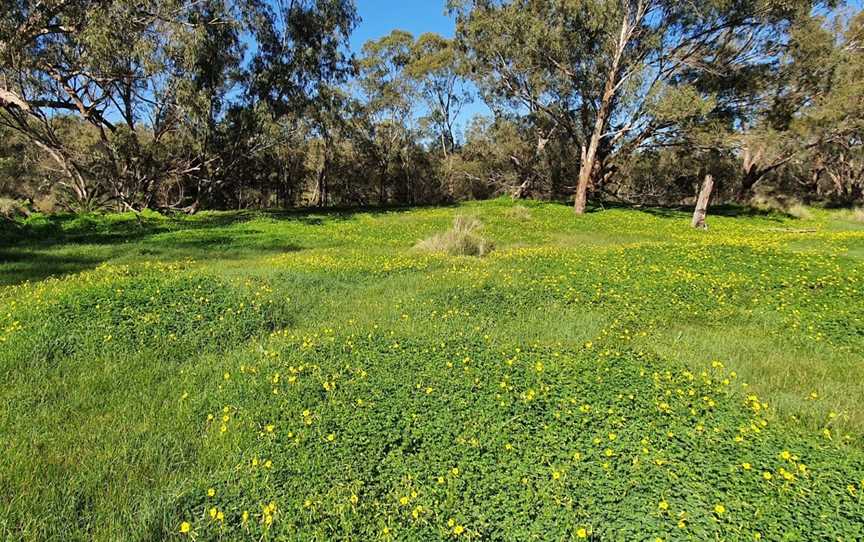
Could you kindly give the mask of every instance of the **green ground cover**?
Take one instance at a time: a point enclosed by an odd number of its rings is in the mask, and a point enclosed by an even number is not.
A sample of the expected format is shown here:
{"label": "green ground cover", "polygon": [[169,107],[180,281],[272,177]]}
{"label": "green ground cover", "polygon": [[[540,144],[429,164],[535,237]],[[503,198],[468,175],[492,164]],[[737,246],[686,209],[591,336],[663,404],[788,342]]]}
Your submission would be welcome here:
{"label": "green ground cover", "polygon": [[[0,230],[0,532],[8,540],[577,540],[863,540],[864,529],[864,226],[839,212],[815,210],[807,220],[727,209],[709,219],[709,232],[691,230],[686,212],[606,208],[577,219],[565,205],[532,203],[515,213],[509,200],[446,207],[367,212],[208,213],[186,218],[123,215],[35,218]],[[445,229],[458,214],[479,216],[497,249],[483,258],[445,256],[413,250],[415,243]]]}

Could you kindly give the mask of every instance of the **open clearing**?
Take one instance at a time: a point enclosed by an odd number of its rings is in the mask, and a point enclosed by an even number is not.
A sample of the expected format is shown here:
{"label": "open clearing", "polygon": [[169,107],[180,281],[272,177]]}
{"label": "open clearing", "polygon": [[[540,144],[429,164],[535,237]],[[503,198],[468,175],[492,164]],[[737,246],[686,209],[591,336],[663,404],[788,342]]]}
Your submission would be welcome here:
{"label": "open clearing", "polygon": [[[498,200],[451,207],[370,212],[212,213],[181,219],[128,215],[34,218],[0,236],[0,533],[8,540],[156,540],[168,538],[283,540],[863,540],[864,531],[864,227],[825,210],[803,221],[774,214],[709,216],[710,231],[693,231],[687,214],[672,211],[607,209],[576,218],[565,205],[533,203],[513,213],[513,202]],[[416,252],[415,243],[445,229],[458,214],[478,216],[497,249],[481,259]]]}

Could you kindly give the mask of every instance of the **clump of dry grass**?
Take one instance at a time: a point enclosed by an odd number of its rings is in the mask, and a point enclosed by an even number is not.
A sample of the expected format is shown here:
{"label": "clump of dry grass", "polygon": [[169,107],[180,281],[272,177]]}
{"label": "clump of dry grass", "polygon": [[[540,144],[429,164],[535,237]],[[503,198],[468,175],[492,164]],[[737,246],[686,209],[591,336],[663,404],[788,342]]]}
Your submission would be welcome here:
{"label": "clump of dry grass", "polygon": [[506,218],[519,221],[526,221],[531,219],[532,217],[531,211],[526,207],[522,205],[517,205],[507,209],[504,214]]}
{"label": "clump of dry grass", "polygon": [[843,211],[841,215],[843,219],[854,222],[864,223],[864,207],[856,207],[845,211]]}
{"label": "clump of dry grass", "polygon": [[25,206],[20,202],[10,198],[0,197],[0,217],[11,220],[20,217],[24,217],[29,215],[29,212]]}
{"label": "clump of dry grass", "polygon": [[762,194],[759,194],[752,197],[749,202],[750,206],[761,211],[768,211],[783,212],[783,205],[780,201],[773,197]]}
{"label": "clump of dry grass", "polygon": [[432,252],[442,252],[450,255],[473,256],[481,257],[494,250],[494,243],[480,234],[483,224],[478,218],[459,215],[455,217],[452,227],[448,230],[418,242],[414,248],[418,250]]}
{"label": "clump of dry grass", "polygon": [[804,205],[799,202],[795,202],[786,207],[785,213],[799,219],[809,220],[813,218],[812,212]]}
{"label": "clump of dry grass", "polygon": [[35,209],[42,213],[48,214],[52,214],[58,211],[60,207],[56,197],[52,194],[38,196],[34,200],[34,205]]}

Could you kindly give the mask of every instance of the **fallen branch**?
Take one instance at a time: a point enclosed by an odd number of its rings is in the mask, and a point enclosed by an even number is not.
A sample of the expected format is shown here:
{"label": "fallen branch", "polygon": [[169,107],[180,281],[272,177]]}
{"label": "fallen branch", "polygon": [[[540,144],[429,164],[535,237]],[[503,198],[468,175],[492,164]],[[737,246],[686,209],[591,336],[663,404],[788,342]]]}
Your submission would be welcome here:
{"label": "fallen branch", "polygon": [[777,228],[769,228],[763,231],[779,232],[784,233],[815,233],[819,231],[816,229],[799,229]]}

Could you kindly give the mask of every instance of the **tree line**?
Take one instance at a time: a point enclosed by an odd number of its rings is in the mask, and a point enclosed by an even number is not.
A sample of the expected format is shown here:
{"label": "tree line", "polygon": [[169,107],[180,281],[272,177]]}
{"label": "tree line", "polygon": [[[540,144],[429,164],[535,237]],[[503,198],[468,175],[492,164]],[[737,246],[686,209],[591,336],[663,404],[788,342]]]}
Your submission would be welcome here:
{"label": "tree line", "polygon": [[[681,205],[701,201],[800,200],[837,205],[859,204],[864,195],[864,14],[840,3],[787,0],[450,0],[445,7],[455,22],[454,38],[395,30],[352,54],[347,43],[359,20],[352,0],[8,0],[0,16],[0,194],[43,208],[194,211],[212,209],[435,203],[508,194],[516,198],[572,199],[576,213],[583,213],[589,201]],[[481,100],[491,112],[461,124],[467,108]]]}

